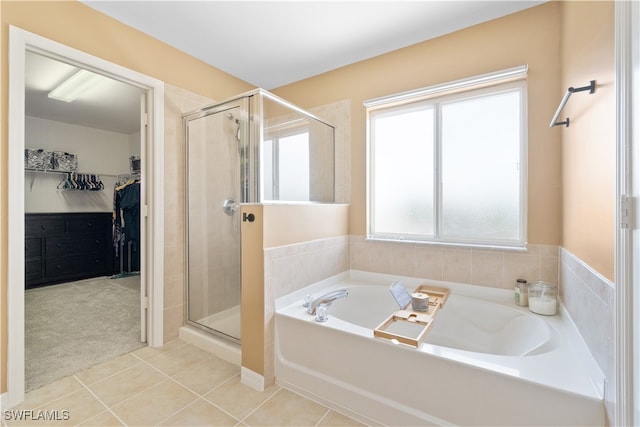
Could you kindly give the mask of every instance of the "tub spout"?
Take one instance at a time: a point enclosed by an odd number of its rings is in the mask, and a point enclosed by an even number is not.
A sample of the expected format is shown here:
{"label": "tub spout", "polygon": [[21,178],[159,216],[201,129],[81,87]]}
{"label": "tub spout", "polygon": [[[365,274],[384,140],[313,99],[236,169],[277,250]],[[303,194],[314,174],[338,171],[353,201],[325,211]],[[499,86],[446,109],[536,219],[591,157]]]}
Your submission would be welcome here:
{"label": "tub spout", "polygon": [[317,307],[321,304],[329,305],[337,299],[341,298],[345,298],[348,296],[348,292],[345,288],[340,290],[335,290],[314,298],[310,302],[307,311],[310,315],[315,315]]}

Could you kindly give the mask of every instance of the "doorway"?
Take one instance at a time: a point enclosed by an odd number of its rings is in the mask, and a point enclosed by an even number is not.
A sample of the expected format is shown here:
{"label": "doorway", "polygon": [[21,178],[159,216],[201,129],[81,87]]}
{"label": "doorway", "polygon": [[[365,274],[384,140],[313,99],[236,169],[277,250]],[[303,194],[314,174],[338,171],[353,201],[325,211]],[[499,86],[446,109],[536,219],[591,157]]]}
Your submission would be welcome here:
{"label": "doorway", "polygon": [[15,27],[10,27],[9,104],[9,163],[8,180],[9,184],[8,283],[8,382],[7,398],[9,407],[24,401],[25,381],[25,288],[25,174],[24,169],[25,139],[25,58],[28,52],[33,52],[110,78],[136,87],[144,93],[140,100],[141,116],[141,177],[143,184],[140,189],[140,274],[141,291],[140,306],[140,318],[150,346],[161,346],[163,342],[163,253],[164,239],[162,179],[163,175],[163,83],[157,80]]}
{"label": "doorway", "polygon": [[142,89],[32,51],[25,53],[25,388],[27,392],[110,359],[135,350],[146,344],[146,331],[141,320],[141,301],[146,292],[141,286],[139,226],[140,222],[141,152],[141,123],[140,98],[145,93]]}

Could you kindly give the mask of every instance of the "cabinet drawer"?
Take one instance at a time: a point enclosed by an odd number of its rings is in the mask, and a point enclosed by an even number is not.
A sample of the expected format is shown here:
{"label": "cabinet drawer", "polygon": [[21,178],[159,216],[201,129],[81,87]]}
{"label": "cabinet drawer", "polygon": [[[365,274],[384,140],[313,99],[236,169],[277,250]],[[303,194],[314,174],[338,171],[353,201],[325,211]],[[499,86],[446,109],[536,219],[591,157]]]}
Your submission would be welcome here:
{"label": "cabinet drawer", "polygon": [[46,277],[69,277],[81,275],[86,276],[93,274],[106,274],[108,265],[107,258],[100,255],[82,255],[84,256],[62,257],[55,257],[47,258],[45,263]]}
{"label": "cabinet drawer", "polygon": [[64,218],[58,217],[55,218],[51,217],[27,217],[25,220],[25,235],[30,237],[33,236],[43,236],[63,233],[65,230],[65,223]]}
{"label": "cabinet drawer", "polygon": [[41,238],[25,238],[25,258],[36,257],[41,257]]}
{"label": "cabinet drawer", "polygon": [[100,252],[104,254],[106,249],[111,242],[108,242],[103,233],[99,234],[95,234],[70,237],[65,237],[45,238],[45,249],[47,257],[56,256],[63,256],[79,254],[79,255]]}
{"label": "cabinet drawer", "polygon": [[68,218],[68,227],[67,231],[70,233],[84,233],[101,232],[103,233],[108,232],[111,224],[111,214],[95,214],[91,215],[75,215]]}
{"label": "cabinet drawer", "polygon": [[42,262],[41,258],[32,258],[34,259],[25,260],[25,279],[27,283],[42,278],[43,273],[42,268]]}

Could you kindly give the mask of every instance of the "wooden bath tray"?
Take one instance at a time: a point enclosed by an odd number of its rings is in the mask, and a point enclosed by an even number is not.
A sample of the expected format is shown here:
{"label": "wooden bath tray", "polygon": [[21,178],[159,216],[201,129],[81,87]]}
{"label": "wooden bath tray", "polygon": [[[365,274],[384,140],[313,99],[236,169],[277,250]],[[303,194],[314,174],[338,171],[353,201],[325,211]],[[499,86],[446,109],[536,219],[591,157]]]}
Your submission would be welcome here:
{"label": "wooden bath tray", "polygon": [[410,303],[401,310],[395,312],[377,327],[374,329],[374,336],[380,338],[391,340],[396,340],[401,343],[412,346],[417,348],[430,329],[437,314],[447,300],[449,293],[448,289],[425,285],[421,285],[413,293],[419,292],[429,295],[429,306],[427,311],[420,312],[412,310]]}

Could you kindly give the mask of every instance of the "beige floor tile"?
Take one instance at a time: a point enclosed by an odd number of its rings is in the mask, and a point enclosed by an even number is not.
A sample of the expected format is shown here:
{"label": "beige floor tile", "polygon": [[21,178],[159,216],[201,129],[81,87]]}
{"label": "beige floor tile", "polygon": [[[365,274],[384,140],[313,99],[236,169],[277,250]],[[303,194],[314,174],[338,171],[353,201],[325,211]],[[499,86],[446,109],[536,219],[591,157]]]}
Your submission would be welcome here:
{"label": "beige floor tile", "polygon": [[93,426],[97,427],[110,426],[108,427],[117,426],[124,426],[110,411],[105,411],[95,416],[80,424],[80,426]]}
{"label": "beige floor tile", "polygon": [[166,376],[149,366],[144,362],[138,361],[138,363],[130,368],[115,375],[109,377],[103,380],[88,386],[92,392],[108,406],[112,406],[132,397],[145,390],[165,380]]}
{"label": "beige floor tile", "polygon": [[354,426],[364,426],[366,425],[333,410],[330,410],[328,414],[321,419],[317,426],[335,426],[339,427]]}
{"label": "beige floor tile", "polygon": [[161,347],[143,347],[131,353],[137,356],[144,360],[148,360],[150,359],[166,353],[186,344],[184,341],[178,339],[167,343]]}
{"label": "beige floor tile", "polygon": [[188,344],[184,344],[170,351],[147,360],[147,362],[163,372],[171,376],[179,372],[203,361],[210,357],[210,353],[203,351],[192,345]]}
{"label": "beige floor tile", "polygon": [[176,373],[173,378],[190,389],[201,395],[203,395],[215,388],[239,373],[240,369],[239,367],[215,356],[210,356],[202,362]]}
{"label": "beige floor tile", "polygon": [[249,426],[315,426],[328,411],[326,407],[290,391],[285,389],[281,389],[272,397],[244,420],[242,421]]}
{"label": "beige floor tile", "polygon": [[197,399],[197,396],[182,386],[172,380],[168,379],[123,402],[117,405],[112,408],[113,412],[128,425],[133,426],[147,426],[156,424],[178,412],[192,402]]}
{"label": "beige floor tile", "polygon": [[239,421],[221,410],[205,400],[200,399],[182,410],[159,425],[165,426],[232,426],[237,425]]}
{"label": "beige floor tile", "polygon": [[[38,408],[39,411],[46,411],[50,413],[58,413],[63,415],[58,420],[48,421],[43,425],[55,426],[77,425],[93,417],[102,412],[106,409],[103,404],[98,401],[90,392],[83,388],[82,389],[46,404]],[[65,412],[68,416],[64,416]]]}
{"label": "beige floor tile", "polygon": [[241,420],[278,391],[280,387],[276,385],[270,387],[263,391],[258,391],[240,382],[240,375],[236,376],[204,396],[206,399],[219,406],[237,418]]}
{"label": "beige floor tile", "polygon": [[85,370],[77,374],[76,377],[85,384],[91,384],[128,369],[140,362],[140,361],[129,353],[122,356],[100,364]]}
{"label": "beige floor tile", "polygon": [[60,398],[63,396],[79,390],[83,388],[82,384],[77,379],[71,376],[52,383],[30,392],[25,395],[25,400],[20,404],[12,408],[17,410],[22,409],[34,409],[47,403]]}

